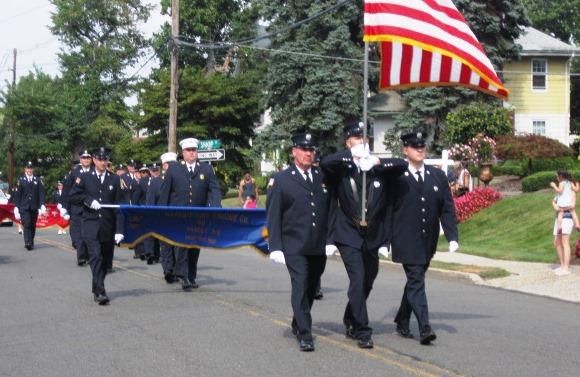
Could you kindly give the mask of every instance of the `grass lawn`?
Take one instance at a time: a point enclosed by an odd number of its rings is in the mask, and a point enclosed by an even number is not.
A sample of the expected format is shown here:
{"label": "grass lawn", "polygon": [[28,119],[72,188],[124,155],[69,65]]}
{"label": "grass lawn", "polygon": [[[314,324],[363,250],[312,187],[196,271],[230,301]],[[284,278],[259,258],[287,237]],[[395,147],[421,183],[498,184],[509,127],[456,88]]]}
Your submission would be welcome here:
{"label": "grass lawn", "polygon": [[[551,205],[554,193],[539,192],[541,193],[527,193],[514,197],[503,199],[459,225],[460,245],[459,252],[497,259],[552,263],[558,259],[552,244],[553,236],[554,212]],[[442,236],[437,250],[447,250],[447,243]],[[571,236],[571,244],[575,242],[577,236],[574,232]]]}

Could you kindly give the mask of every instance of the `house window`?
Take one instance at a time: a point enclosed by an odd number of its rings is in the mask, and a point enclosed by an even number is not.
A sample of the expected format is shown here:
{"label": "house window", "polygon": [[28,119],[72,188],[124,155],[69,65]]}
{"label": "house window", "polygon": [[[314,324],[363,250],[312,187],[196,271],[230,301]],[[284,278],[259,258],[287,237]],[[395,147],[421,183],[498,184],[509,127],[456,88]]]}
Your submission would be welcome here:
{"label": "house window", "polygon": [[547,90],[547,59],[532,59],[532,90]]}
{"label": "house window", "polygon": [[533,128],[532,132],[533,134],[545,136],[546,126],[546,122],[542,120],[543,121],[533,121]]}

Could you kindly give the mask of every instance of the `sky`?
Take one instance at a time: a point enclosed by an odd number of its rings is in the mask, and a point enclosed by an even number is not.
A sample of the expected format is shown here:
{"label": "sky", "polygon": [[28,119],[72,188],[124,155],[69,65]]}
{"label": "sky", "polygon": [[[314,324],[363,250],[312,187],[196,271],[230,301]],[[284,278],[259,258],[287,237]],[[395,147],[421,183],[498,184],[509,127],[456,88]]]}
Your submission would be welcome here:
{"label": "sky", "polygon": [[[59,66],[57,54],[61,46],[56,36],[52,35],[49,29],[51,22],[51,13],[55,11],[55,7],[47,0],[0,0],[0,91],[5,89],[8,83],[12,83],[13,49],[17,48],[16,72],[17,78],[28,74],[36,66],[49,75],[54,76],[59,75]],[[148,36],[157,31],[165,21],[169,21],[169,17],[160,15],[160,0],[142,0],[144,4],[150,5],[155,7],[151,12],[150,18],[146,24],[140,25],[140,29]],[[152,60],[138,72],[140,76],[146,76],[156,64],[156,60]],[[126,72],[130,75],[139,69],[146,59],[145,59],[134,67],[128,67]]]}

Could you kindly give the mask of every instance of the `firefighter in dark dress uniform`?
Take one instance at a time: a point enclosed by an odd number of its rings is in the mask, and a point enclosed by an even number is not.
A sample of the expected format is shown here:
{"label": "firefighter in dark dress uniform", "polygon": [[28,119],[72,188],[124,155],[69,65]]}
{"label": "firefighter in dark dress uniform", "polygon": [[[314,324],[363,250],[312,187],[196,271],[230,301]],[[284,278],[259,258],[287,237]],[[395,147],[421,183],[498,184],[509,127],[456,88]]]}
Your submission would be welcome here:
{"label": "firefighter in dark dress uniform", "polygon": [[[170,165],[163,180],[158,202],[159,205],[172,206],[211,207],[221,207],[221,192],[217,178],[211,165],[207,163],[197,161],[197,152],[198,140],[194,138],[187,138],[179,142],[183,153],[183,161],[179,164]],[[175,247],[176,263],[175,274],[182,280],[182,290],[188,291],[199,286],[196,281],[197,273],[197,265],[200,252],[200,248],[191,248]]]}
{"label": "firefighter in dark dress uniform", "polygon": [[68,174],[64,182],[65,204],[65,208],[70,216],[69,230],[73,246],[76,250],[77,254],[77,265],[80,267],[86,265],[89,259],[87,247],[81,236],[81,221],[83,209],[83,205],[77,205],[70,202],[70,192],[77,178],[81,177],[85,174],[89,173],[93,170],[91,153],[87,150],[82,150],[79,154],[79,163],[74,166]]}
{"label": "firefighter in dark dress uniform", "polygon": [[[177,164],[177,154],[173,152],[165,152],[161,157],[163,172],[159,178],[152,180],[152,184],[148,193],[147,200],[147,205],[159,205],[159,198],[161,191],[161,187],[165,176],[165,172],[168,170],[170,165]],[[175,247],[164,242],[160,242],[160,259],[165,279],[168,284],[172,284],[176,281],[175,270]]]}
{"label": "firefighter in dark dress uniform", "polygon": [[[139,173],[138,188],[132,202],[133,205],[145,205],[146,199],[147,191],[149,187],[150,178],[150,173],[149,168],[146,164],[142,164],[139,168]],[[135,254],[143,261],[147,260],[147,255],[145,247],[145,241],[135,244]]]}
{"label": "firefighter in dark dress uniform", "polygon": [[[150,176],[141,178],[144,184],[142,186],[145,196],[142,205],[154,206],[158,204],[157,203],[162,182],[159,163],[152,163],[148,168]],[[145,255],[148,265],[158,262],[160,257],[160,243],[158,239],[153,237],[149,237],[143,241]]]}
{"label": "firefighter in dark dress uniform", "polygon": [[430,325],[425,287],[425,274],[436,251],[441,226],[449,243],[450,252],[458,249],[458,233],[454,203],[445,173],[440,169],[424,164],[425,154],[425,140],[422,132],[412,132],[402,136],[403,150],[409,164],[408,170],[393,181],[389,187],[389,220],[386,226],[388,236],[391,246],[393,262],[402,263],[407,279],[400,307],[395,318],[397,332],[402,336],[408,338],[412,337],[409,327],[411,313],[415,313],[420,331],[420,344],[427,345],[437,338]]}
{"label": "firefighter in dark dress uniform", "polygon": [[[366,301],[372,289],[373,283],[378,273],[379,259],[379,248],[387,246],[384,224],[387,199],[386,182],[403,173],[407,166],[406,162],[401,159],[386,159],[382,161],[370,154],[363,138],[363,123],[351,122],[345,128],[345,143],[347,148],[343,151],[329,155],[322,160],[321,167],[337,201],[332,218],[328,221],[333,225],[332,242],[339,250],[349,278],[348,300],[343,317],[347,337],[355,339],[360,348],[373,348],[372,330],[369,324]],[[362,207],[362,178],[365,171],[367,176],[366,185],[366,222],[362,221],[361,213]],[[332,255],[333,251],[328,249],[327,255]]]}
{"label": "firefighter in dark dress uniform", "polygon": [[41,179],[33,174],[35,168],[30,160],[25,167],[25,172],[19,177],[14,194],[14,214],[16,219],[22,221],[25,248],[31,251],[34,247],[34,240],[38,215],[46,214],[45,199],[45,190]]}
{"label": "firefighter in dark dress uniform", "polygon": [[92,274],[92,290],[94,297],[94,301],[101,305],[107,305],[109,301],[104,284],[105,277],[108,269],[112,262],[115,243],[120,243],[123,238],[123,222],[116,209],[100,207],[105,204],[123,204],[124,193],[126,189],[119,176],[107,170],[107,164],[110,154],[110,149],[101,147],[93,153],[94,169],[90,172],[77,177],[70,192],[70,200],[72,204],[83,206],[81,222],[81,236],[87,247],[89,255],[89,262]]}
{"label": "firefighter in dark dress uniform", "polygon": [[292,137],[293,144],[292,153],[295,162],[285,170],[274,175],[268,186],[269,190],[266,204],[270,257],[274,262],[286,264],[290,276],[292,288],[291,303],[293,311],[292,331],[298,339],[300,351],[314,351],[314,344],[311,330],[312,324],[311,310],[317,286],[326,264],[325,246],[326,242],[329,202],[329,195],[322,171],[311,164],[314,162],[316,145],[314,138],[309,134],[299,134]]}

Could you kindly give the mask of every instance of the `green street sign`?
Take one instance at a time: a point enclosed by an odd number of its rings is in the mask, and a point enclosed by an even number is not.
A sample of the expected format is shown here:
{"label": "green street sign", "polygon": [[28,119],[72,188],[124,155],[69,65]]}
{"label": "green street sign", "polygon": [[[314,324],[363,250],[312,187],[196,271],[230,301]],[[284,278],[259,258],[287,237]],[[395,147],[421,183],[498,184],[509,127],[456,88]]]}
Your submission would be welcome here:
{"label": "green street sign", "polygon": [[200,140],[198,146],[198,150],[206,150],[219,149],[221,146],[221,141],[218,139],[212,139],[210,140]]}

